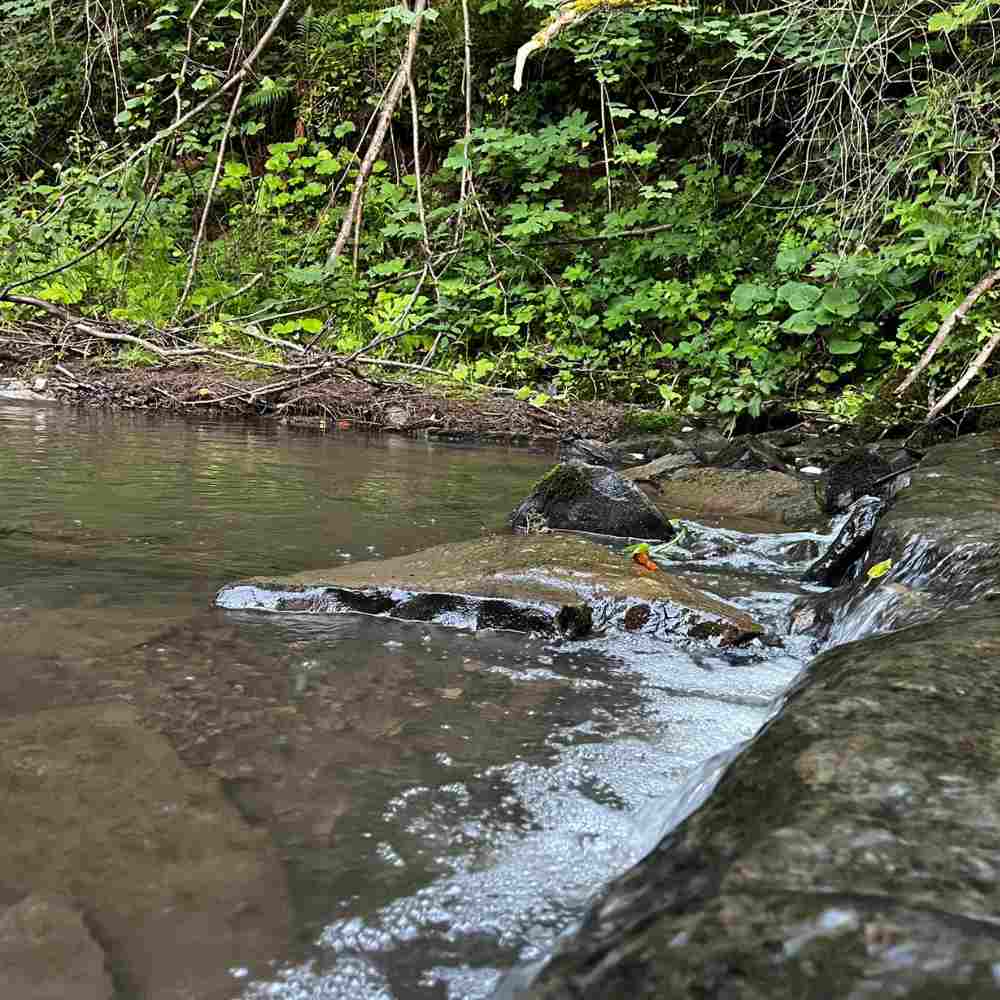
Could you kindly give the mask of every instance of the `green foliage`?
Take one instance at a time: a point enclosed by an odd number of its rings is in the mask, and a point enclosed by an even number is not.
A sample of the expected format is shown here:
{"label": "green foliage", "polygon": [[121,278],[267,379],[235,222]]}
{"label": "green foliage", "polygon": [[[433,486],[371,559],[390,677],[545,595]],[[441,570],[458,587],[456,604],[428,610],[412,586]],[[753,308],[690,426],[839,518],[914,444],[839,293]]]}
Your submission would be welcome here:
{"label": "green foliage", "polygon": [[[263,55],[237,114],[187,308],[205,313],[201,337],[276,361],[283,349],[246,333],[350,353],[366,347],[388,361],[434,365],[459,382],[508,386],[538,407],[568,396],[616,397],[654,408],[643,427],[666,427],[684,410],[756,415],[775,397],[844,414],[864,407],[873,378],[912,365],[940,324],[982,274],[1000,264],[1000,205],[991,153],[1000,106],[988,5],[793,0],[780,6],[613,3],[556,39],[520,94],[510,89],[510,60],[553,4],[484,3],[472,8],[472,130],[465,141],[464,34],[460,4],[437,7],[424,23],[414,73],[422,183],[418,187],[407,93],[368,185],[359,235],[334,269],[326,265],[377,109],[414,16],[405,8],[352,0],[321,0],[286,22]],[[0,233],[0,281],[22,280],[69,262],[112,231],[134,203],[141,208],[116,240],[67,270],[26,285],[24,291],[90,315],[153,328],[171,324],[181,295],[228,108],[223,99],[130,169],[100,181],[103,173],[218,86],[250,48],[278,6],[276,0],[243,6],[214,1],[164,0],[87,7],[36,0],[0,0]],[[984,297],[927,370],[928,391],[949,383],[998,321],[995,299]]]}

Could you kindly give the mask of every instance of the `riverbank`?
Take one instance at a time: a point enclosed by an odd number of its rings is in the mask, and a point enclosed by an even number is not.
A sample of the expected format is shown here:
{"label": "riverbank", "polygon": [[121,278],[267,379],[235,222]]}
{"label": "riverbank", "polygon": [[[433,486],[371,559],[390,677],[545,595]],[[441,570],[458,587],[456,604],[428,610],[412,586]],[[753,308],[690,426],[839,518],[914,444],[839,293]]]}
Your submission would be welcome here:
{"label": "riverbank", "polygon": [[169,365],[125,368],[94,363],[66,362],[36,370],[27,360],[0,366],[0,397],[208,416],[213,415],[273,419],[289,425],[328,430],[386,431],[449,441],[551,448],[560,438],[578,436],[610,441],[634,428],[636,408],[627,405],[546,399],[543,406],[531,399],[519,399],[512,392],[475,386],[369,378],[339,374],[284,388],[215,365]]}

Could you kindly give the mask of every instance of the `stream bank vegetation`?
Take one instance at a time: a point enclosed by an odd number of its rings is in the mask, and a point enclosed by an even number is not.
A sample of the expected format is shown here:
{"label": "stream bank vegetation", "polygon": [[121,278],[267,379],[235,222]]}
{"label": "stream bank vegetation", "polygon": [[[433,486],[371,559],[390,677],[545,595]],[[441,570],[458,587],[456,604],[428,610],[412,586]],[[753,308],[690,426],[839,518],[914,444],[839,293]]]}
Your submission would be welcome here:
{"label": "stream bank vegetation", "polygon": [[999,402],[1000,284],[1000,71],[997,4],[930,0],[574,0],[405,0],[399,5],[369,0],[0,0],[0,361],[62,367],[85,388],[87,366],[209,366],[228,375],[227,387],[174,401],[180,406],[275,405],[331,380],[414,383],[511,395],[540,413],[561,400],[620,400],[675,413],[706,411],[751,421],[771,406],[887,425],[938,419],[985,423]]}

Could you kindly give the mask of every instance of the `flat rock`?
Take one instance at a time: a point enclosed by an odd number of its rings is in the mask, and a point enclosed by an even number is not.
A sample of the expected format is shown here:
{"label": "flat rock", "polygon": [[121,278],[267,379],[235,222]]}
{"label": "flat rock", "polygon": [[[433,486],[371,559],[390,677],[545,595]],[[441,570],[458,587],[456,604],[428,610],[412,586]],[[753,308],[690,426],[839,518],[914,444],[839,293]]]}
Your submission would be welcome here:
{"label": "flat rock", "polygon": [[284,871],[265,831],[250,829],[210,775],[185,768],[165,738],[140,726],[134,709],[118,703],[38,712],[0,722],[0,786],[3,790],[4,837],[0,841],[0,888],[6,896],[34,892],[72,894],[84,907],[115,968],[116,977],[135,995],[158,1000],[197,994],[200,1000],[228,1000],[234,990],[229,968],[282,952],[288,943],[289,917]]}
{"label": "flat rock", "polygon": [[[679,513],[697,518],[698,513],[752,519],[793,527],[803,527],[817,524],[822,518],[811,484],[781,472],[685,467],[659,477],[660,492],[653,501],[667,517],[676,517]],[[622,475],[635,474],[635,470],[627,470]]]}
{"label": "flat rock", "polygon": [[478,628],[498,619],[505,628],[499,605],[510,602],[514,626],[518,607],[534,612],[522,630],[535,630],[546,620],[553,621],[562,605],[589,604],[597,621],[614,621],[637,601],[657,607],[669,618],[685,611],[727,622],[746,632],[759,630],[749,615],[690,586],[664,570],[653,573],[641,569],[625,556],[593,541],[573,535],[547,532],[533,535],[495,535],[471,541],[441,545],[407,556],[305,572],[284,578],[242,582],[222,589],[216,600],[222,607],[285,611],[363,611]]}
{"label": "flat rock", "polygon": [[112,1000],[114,990],[105,966],[105,954],[86,929],[80,913],[68,898],[49,894],[34,894],[0,912],[0,996],[20,1000]]}

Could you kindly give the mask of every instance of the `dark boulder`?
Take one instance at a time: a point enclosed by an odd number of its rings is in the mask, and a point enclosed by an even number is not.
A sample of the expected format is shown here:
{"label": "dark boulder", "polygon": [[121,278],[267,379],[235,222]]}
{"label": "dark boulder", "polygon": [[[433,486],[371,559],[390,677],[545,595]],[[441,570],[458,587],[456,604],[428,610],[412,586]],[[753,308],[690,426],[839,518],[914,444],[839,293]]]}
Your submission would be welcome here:
{"label": "dark boulder", "polygon": [[851,507],[847,519],[838,534],[825,553],[805,572],[803,579],[808,582],[814,582],[835,588],[848,579],[858,560],[862,557],[870,542],[879,516],[884,506],[883,500],[867,496],[859,499]]}
{"label": "dark boulder", "polygon": [[780,448],[769,442],[759,438],[745,437],[733,441],[714,455],[707,464],[719,468],[759,471],[769,470],[783,472],[795,475],[797,471],[793,461],[789,461]]}
{"label": "dark boulder", "polygon": [[[1000,435],[969,435],[931,449],[917,468],[895,477],[898,490],[889,509],[877,519],[864,561],[846,583],[827,593],[799,601],[793,611],[792,631],[808,633],[821,640],[840,644],[873,632],[882,632],[933,619],[951,608],[968,606],[996,589],[1000,574]],[[870,573],[875,566],[884,571]]]}
{"label": "dark boulder", "polygon": [[862,448],[851,452],[830,467],[817,485],[820,492],[818,499],[825,513],[832,514],[846,510],[852,503],[866,495],[885,497],[890,491],[890,483],[894,470],[888,461],[872,449]]}
{"label": "dark boulder", "polygon": [[604,467],[573,461],[560,463],[539,481],[530,495],[510,515],[509,522],[513,528],[529,529],[536,525],[562,529],[578,530],[615,536],[668,540],[674,536],[675,529],[635,483]]}

